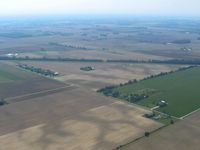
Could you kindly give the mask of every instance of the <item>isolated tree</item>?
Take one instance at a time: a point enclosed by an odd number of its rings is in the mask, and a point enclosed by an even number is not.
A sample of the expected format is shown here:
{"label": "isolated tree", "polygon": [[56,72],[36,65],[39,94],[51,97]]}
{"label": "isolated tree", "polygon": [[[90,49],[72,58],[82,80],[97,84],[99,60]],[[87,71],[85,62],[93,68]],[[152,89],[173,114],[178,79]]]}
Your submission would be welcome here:
{"label": "isolated tree", "polygon": [[148,137],[149,137],[150,133],[151,132],[145,132],[145,136]]}
{"label": "isolated tree", "polygon": [[170,124],[174,124],[174,121],[172,120],[170,120]]}
{"label": "isolated tree", "polygon": [[5,100],[1,98],[0,101],[0,106],[2,106],[6,104],[6,101]]}

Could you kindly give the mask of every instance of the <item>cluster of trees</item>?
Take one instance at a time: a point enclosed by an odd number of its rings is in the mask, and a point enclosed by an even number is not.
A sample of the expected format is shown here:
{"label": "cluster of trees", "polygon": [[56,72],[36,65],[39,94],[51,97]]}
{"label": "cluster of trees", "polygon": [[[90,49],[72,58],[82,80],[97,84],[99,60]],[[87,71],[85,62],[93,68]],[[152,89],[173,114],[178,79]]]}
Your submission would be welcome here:
{"label": "cluster of trees", "polygon": [[44,69],[31,66],[29,66],[25,64],[19,64],[18,66],[21,68],[28,70],[32,72],[33,72],[46,76],[53,77],[58,75],[58,73],[50,70],[46,70]]}
{"label": "cluster of trees", "polygon": [[132,80],[127,81],[129,82],[124,83],[120,83],[119,85],[120,87],[123,86],[133,84],[138,82],[140,80],[134,79]]}
{"label": "cluster of trees", "polygon": [[85,47],[79,46],[67,45],[63,45],[63,46],[68,48],[75,49],[86,50],[90,50],[90,49]]}
{"label": "cluster of trees", "polygon": [[118,98],[120,98],[132,103],[135,103],[140,101],[149,97],[148,95],[143,93],[142,94],[134,93],[136,94],[130,93],[132,94],[123,95],[119,95]]}
{"label": "cluster of trees", "polygon": [[[102,93],[107,96],[113,96],[113,94],[114,93],[113,90],[115,87],[118,87],[116,86],[107,86],[104,88],[102,88],[97,91],[97,92]],[[116,94],[114,94],[114,95],[118,95]]]}
{"label": "cluster of trees", "polygon": [[0,106],[2,106],[8,104],[4,99],[0,99]]}
{"label": "cluster of trees", "polygon": [[68,45],[64,44],[60,43],[62,44],[54,42],[49,42],[50,45],[59,46],[61,46],[67,48],[73,49],[86,50],[90,50],[92,49],[88,48],[82,46]]}
{"label": "cluster of trees", "polygon": [[150,97],[148,95],[144,94],[130,94],[129,96],[130,102],[137,102],[144,99]]}
{"label": "cluster of trees", "polygon": [[137,102],[144,99],[150,97],[146,94],[145,93],[137,94],[139,93],[132,94],[134,93],[124,95],[118,91],[115,91],[114,88],[118,87],[116,86],[109,86],[107,87],[106,87],[102,89],[98,90],[98,92],[102,93],[107,96],[111,96],[115,98],[120,98],[125,100],[129,102],[133,102],[131,103]]}
{"label": "cluster of trees", "polygon": [[95,70],[94,67],[88,66],[86,67],[81,67],[80,70],[86,71],[90,71]]}

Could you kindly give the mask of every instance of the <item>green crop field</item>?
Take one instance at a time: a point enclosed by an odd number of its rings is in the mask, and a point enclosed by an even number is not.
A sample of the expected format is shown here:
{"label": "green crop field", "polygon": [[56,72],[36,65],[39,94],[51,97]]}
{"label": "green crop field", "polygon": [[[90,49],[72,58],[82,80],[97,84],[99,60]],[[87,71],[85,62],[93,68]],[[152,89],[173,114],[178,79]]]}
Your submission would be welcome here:
{"label": "green crop field", "polygon": [[112,88],[112,92],[119,93],[119,94],[118,98],[122,98],[127,95],[134,94],[139,94],[144,93],[142,94],[149,95],[145,98],[136,102],[137,104],[152,108],[153,107],[155,107],[158,102],[162,100],[166,101],[168,104],[167,106],[156,109],[156,110],[172,115],[172,116],[181,117],[187,114],[200,108],[200,93],[199,89],[200,83],[200,67],[196,67],[184,70],[175,72],[167,75],[161,76],[156,77],[145,80],[140,81],[136,83],[128,84],[130,85],[119,86],[113,89]]}
{"label": "green crop field", "polygon": [[0,70],[0,83],[8,82],[12,81],[21,80],[21,78],[17,76],[16,75],[1,69]]}
{"label": "green crop field", "polygon": [[9,65],[5,63],[0,62],[0,84],[3,83],[11,82],[16,81],[22,80],[29,79],[33,77],[33,74],[29,73],[28,73],[25,71],[23,71],[18,68],[14,65]]}

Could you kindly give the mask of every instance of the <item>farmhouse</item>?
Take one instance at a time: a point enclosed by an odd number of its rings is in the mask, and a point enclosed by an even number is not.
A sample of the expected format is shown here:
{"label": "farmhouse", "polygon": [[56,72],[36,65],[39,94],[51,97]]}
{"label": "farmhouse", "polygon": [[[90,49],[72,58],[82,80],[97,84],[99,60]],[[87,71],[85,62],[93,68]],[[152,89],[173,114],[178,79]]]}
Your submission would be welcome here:
{"label": "farmhouse", "polygon": [[59,74],[59,72],[54,72],[54,76],[58,76]]}
{"label": "farmhouse", "polygon": [[164,107],[168,105],[168,103],[164,100],[162,100],[158,102],[157,106],[162,107]]}

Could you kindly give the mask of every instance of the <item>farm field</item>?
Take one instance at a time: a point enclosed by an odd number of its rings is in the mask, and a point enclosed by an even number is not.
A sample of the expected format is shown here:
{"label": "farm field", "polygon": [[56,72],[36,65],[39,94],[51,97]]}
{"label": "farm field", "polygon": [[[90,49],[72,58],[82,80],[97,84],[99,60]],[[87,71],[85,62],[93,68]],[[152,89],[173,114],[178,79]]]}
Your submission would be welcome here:
{"label": "farm field", "polygon": [[1,70],[0,73],[0,83],[5,82],[13,81],[18,80],[22,79],[18,77],[13,74],[11,74],[8,72],[4,70]]}
{"label": "farm field", "polygon": [[[41,21],[41,25],[36,25],[37,21],[33,19],[25,19],[26,21],[9,22],[6,21],[0,25],[0,56],[5,56],[9,53],[17,53],[19,57],[39,57],[60,58],[65,57],[69,58],[102,59],[151,60],[153,59],[158,60],[175,59],[179,58],[186,59],[198,59],[200,56],[199,45],[200,47],[199,32],[198,28],[199,26],[198,21],[194,20],[194,22],[186,19],[181,20],[181,24],[177,24],[176,20],[172,21],[169,17],[164,19],[160,18],[156,20],[148,18],[139,20],[137,17],[113,20],[113,18],[103,20],[100,18],[93,19],[90,21],[82,19],[75,19],[69,20],[64,17],[55,20]],[[24,26],[18,26],[21,22]],[[181,41],[189,41],[187,42],[179,42]]]}
{"label": "farm field", "polygon": [[[20,80],[16,80],[0,83],[0,95],[8,104],[0,107],[0,149],[19,150],[35,149],[39,150],[50,149],[62,149],[68,147],[69,150],[74,149],[85,149],[89,150],[98,149],[106,149],[115,148],[120,145],[126,143],[144,135],[145,131],[152,131],[162,126],[162,124],[146,118],[142,116],[149,111],[139,107],[133,106],[123,102],[117,102],[111,98],[106,97],[88,89],[83,88],[83,85],[77,84],[72,84],[69,82],[64,83],[48,78],[43,77],[36,74],[16,67],[16,62],[4,61],[2,64],[10,73],[20,77]],[[59,63],[56,65],[51,64],[53,65],[52,71],[58,68],[65,71],[60,73],[62,75],[67,72],[70,66],[73,68],[77,66],[70,64],[66,66]],[[78,67],[71,71],[75,74],[79,72],[81,64],[77,63]],[[104,68],[105,67],[100,65],[96,67]],[[47,69],[45,66],[38,66]],[[47,142],[51,140],[51,144]],[[169,69],[168,67],[163,69]],[[7,144],[11,142],[13,144]]]}
{"label": "farm field", "polygon": [[[42,96],[27,97],[28,100],[22,100],[5,106],[0,109],[0,146],[2,149],[17,150],[38,149],[36,150],[53,149],[63,149],[67,147],[69,150],[74,149],[85,149],[89,150],[98,149],[110,149],[115,148],[120,145],[143,135],[145,131],[151,131],[163,126],[161,124],[143,117],[143,114],[149,111],[121,102],[117,102],[109,98],[100,95],[94,92],[86,91],[79,88],[73,88]],[[8,143],[12,142],[12,144]]]}
{"label": "farm field", "polygon": [[[128,85],[127,85],[120,87],[114,88],[113,91],[121,93],[122,95],[137,94],[141,94],[143,93],[150,96],[137,102],[136,103],[140,105],[146,106],[151,108],[156,106],[157,103],[162,100],[166,101],[168,103],[167,106],[158,108],[157,110],[168,114],[177,117],[181,117],[187,114],[200,108],[200,103],[199,99],[200,95],[198,88],[200,81],[199,74],[200,76],[200,67],[194,67],[189,69],[178,71],[174,73],[170,73],[170,74],[152,78]],[[180,106],[182,107],[177,107]]]}
{"label": "farm field", "polygon": [[14,65],[12,63],[2,62],[0,64],[1,69],[0,70],[0,98],[10,98],[14,97],[28,94],[42,91],[47,90],[49,90],[64,87],[69,85],[53,80],[40,76],[37,75],[30,72],[25,71],[18,68]]}
{"label": "farm field", "polygon": [[34,76],[35,75],[30,75],[30,77],[28,77],[28,74],[24,72],[19,71],[19,70],[14,67],[10,65],[8,65],[2,62],[0,62],[0,84],[2,83],[6,83],[10,82],[19,81],[25,80]]}
{"label": "farm field", "polygon": [[63,58],[82,59],[90,59],[109,60],[142,60],[147,61],[151,59],[156,60],[168,60],[171,58],[169,57],[161,56],[157,56],[149,54],[144,54],[139,52],[135,52],[127,51],[126,53],[118,51],[112,51],[94,50],[80,50],[72,51],[74,50],[69,50],[67,51],[43,51],[29,52],[25,52],[19,53],[18,57],[27,57],[27,56],[31,58],[44,58],[42,57],[51,58]]}
{"label": "farm field", "polygon": [[[55,79],[56,79],[63,82],[75,84],[75,85],[87,87],[87,88],[95,90],[106,86],[115,84],[124,83],[131,79],[141,79],[145,77],[150,75],[168,71],[175,70],[181,66],[179,65],[163,65],[141,64],[131,64],[109,63],[82,63],[60,62],[37,62],[25,61],[21,63],[32,65],[32,66],[44,68],[56,71],[60,73],[60,76],[56,77]],[[88,72],[87,72],[80,70],[81,67],[85,67],[86,66],[91,66],[95,68],[95,70]]]}
{"label": "farm field", "polygon": [[159,131],[154,133],[147,138],[144,138],[136,142],[130,144],[120,149],[121,150],[134,150],[132,149],[141,150],[147,150],[145,149],[152,150],[161,150],[159,149],[166,150],[178,150],[176,149],[186,150],[190,149],[195,150],[199,150],[200,145],[199,141],[200,133],[200,125],[199,127],[200,121],[200,111],[197,112],[181,121],[177,122],[176,124],[163,129]]}
{"label": "farm field", "polygon": [[[175,17],[125,16],[84,16],[36,16],[27,17],[0,17],[0,150],[112,150],[116,149],[131,150],[199,150],[200,125],[200,94],[199,90],[200,80],[200,66],[189,67],[193,64],[200,64],[200,19],[185,17]],[[105,93],[100,89],[107,89]]]}

